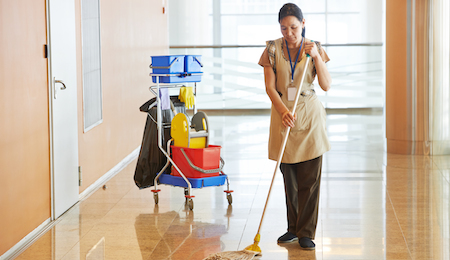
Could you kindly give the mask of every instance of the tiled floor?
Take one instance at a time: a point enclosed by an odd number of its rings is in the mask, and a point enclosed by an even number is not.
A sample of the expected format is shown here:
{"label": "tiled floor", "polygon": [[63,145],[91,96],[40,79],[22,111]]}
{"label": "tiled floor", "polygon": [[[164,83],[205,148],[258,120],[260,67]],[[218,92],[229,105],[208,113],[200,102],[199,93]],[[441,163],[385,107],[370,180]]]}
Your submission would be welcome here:
{"label": "tiled floor", "polygon": [[[184,188],[162,185],[157,206],[149,189],[139,190],[132,181],[136,160],[107,183],[107,189],[100,189],[66,213],[58,224],[16,259],[202,259],[215,252],[241,250],[252,244],[257,231],[275,164],[267,159],[268,114],[242,115],[236,113],[232,115],[210,115],[211,143],[222,146],[222,156],[226,163],[224,171],[228,175],[233,193],[233,204],[229,206],[224,192],[225,186],[194,189],[194,211],[185,208]],[[355,114],[330,114],[328,118],[328,130],[333,149],[324,156],[320,208],[315,251],[302,251],[297,243],[278,245],[275,239],[286,231],[286,215],[282,180],[279,172],[276,178],[261,232],[262,259],[450,259],[450,184],[450,156],[438,156],[432,157],[385,154],[383,144],[383,117],[381,113],[361,115]]]}

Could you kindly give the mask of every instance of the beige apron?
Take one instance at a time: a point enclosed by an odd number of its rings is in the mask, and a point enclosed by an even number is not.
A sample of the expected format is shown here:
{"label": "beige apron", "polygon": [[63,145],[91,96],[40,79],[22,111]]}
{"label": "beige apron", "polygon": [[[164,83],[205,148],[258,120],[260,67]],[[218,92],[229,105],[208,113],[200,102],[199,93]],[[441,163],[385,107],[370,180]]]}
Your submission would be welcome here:
{"label": "beige apron", "polygon": [[[284,154],[282,159],[282,163],[297,163],[310,160],[318,157],[330,150],[330,146],[326,132],[326,113],[322,104],[312,90],[314,89],[313,80],[313,63],[311,58],[310,63],[306,72],[307,73],[301,90],[313,94],[299,97],[299,101],[296,108],[297,118],[295,125],[291,130],[288,138]],[[289,110],[292,110],[295,101],[288,101],[288,87],[291,80],[291,67],[288,57],[284,57],[282,47],[283,38],[275,40],[276,85],[277,90],[281,95],[282,100]],[[277,160],[281,145],[287,129],[283,126],[280,114],[272,104],[271,113],[271,118],[269,142],[269,159],[273,160]],[[294,79],[294,86],[299,87],[307,56],[303,53],[300,61],[295,68]]]}

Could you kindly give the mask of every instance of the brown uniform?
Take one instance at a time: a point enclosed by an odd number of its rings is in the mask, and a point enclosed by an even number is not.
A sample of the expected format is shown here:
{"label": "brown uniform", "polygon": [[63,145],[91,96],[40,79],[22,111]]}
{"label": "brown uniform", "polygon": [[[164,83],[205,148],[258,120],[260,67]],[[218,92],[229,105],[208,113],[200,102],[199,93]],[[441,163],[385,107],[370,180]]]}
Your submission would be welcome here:
{"label": "brown uniform", "polygon": [[[295,234],[299,237],[309,237],[314,239],[317,222],[322,156],[325,152],[330,150],[330,146],[326,132],[326,113],[324,107],[315,94],[313,83],[316,73],[313,60],[311,58],[301,90],[305,94],[300,96],[296,110],[297,118],[295,125],[290,132],[280,168],[283,174],[285,184],[288,224],[288,231]],[[290,111],[295,101],[288,101],[288,87],[291,81],[291,67],[284,39],[280,38],[274,41],[268,41],[267,46],[259,62],[260,66],[269,66],[273,68],[276,76],[276,88],[283,102]],[[281,115],[272,105],[269,144],[269,159],[277,160],[286,129],[283,125],[281,119]],[[306,60],[306,55],[303,50],[294,49],[289,49],[293,64],[298,51],[301,51],[294,73],[294,86],[299,87]],[[316,42],[320,55],[325,62],[330,61],[326,53],[320,46],[320,43]]]}

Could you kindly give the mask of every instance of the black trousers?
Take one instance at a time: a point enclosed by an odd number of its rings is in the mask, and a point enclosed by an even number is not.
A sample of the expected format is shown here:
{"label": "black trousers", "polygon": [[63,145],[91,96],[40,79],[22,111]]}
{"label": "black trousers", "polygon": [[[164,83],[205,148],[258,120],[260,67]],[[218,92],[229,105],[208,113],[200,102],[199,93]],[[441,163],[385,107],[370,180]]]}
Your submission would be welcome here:
{"label": "black trousers", "polygon": [[320,185],[322,165],[322,156],[308,161],[292,164],[281,163],[280,167],[284,180],[287,210],[288,230],[290,232],[297,235],[299,238],[304,237],[315,238],[316,229],[318,217],[319,203]]}

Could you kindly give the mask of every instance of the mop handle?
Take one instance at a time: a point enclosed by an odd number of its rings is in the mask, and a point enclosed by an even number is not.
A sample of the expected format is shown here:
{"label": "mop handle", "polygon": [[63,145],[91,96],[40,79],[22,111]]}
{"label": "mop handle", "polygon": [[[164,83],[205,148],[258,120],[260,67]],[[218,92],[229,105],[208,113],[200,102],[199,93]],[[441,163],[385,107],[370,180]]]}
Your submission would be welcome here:
{"label": "mop handle", "polygon": [[[271,192],[272,188],[275,178],[277,170],[281,162],[289,135],[291,128],[289,125],[286,130],[286,132],[281,148],[279,152],[278,158],[274,171],[271,183],[269,189],[268,194],[263,211],[257,234],[259,234],[262,226],[262,224],[266,210]],[[305,77],[306,71],[308,67],[310,58],[310,54],[307,54],[307,58],[302,77],[300,82],[300,86],[297,90],[294,105],[292,109],[292,113],[294,114],[297,106],[299,97],[300,97],[302,85]]]}

